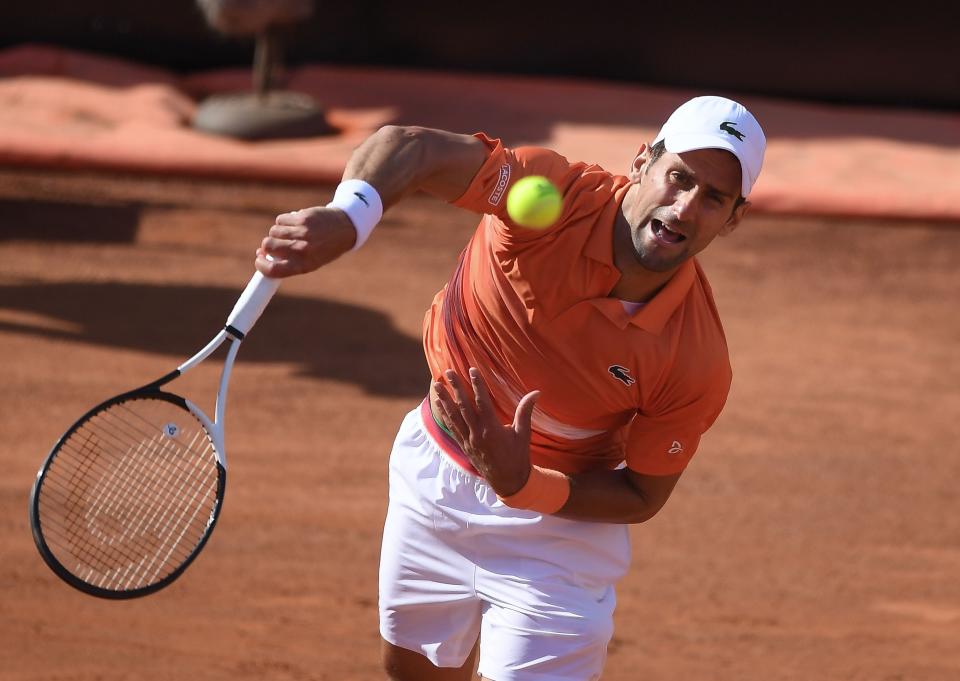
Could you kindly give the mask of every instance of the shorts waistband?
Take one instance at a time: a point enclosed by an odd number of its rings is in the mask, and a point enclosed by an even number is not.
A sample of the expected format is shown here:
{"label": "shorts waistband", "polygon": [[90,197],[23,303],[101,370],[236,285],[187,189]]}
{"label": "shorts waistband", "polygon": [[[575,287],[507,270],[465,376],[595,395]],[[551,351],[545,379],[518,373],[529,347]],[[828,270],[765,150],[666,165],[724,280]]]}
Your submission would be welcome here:
{"label": "shorts waistband", "polygon": [[428,396],[423,401],[420,408],[422,422],[428,433],[434,440],[445,455],[460,468],[477,477],[482,477],[466,456],[459,445],[438,423],[433,415]]}

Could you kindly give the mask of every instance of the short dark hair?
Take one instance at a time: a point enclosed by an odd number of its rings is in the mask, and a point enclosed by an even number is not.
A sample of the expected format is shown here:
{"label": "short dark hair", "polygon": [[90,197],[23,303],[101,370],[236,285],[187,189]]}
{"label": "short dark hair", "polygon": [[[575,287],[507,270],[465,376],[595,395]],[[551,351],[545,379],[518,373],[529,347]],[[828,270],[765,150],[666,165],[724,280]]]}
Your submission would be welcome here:
{"label": "short dark hair", "polygon": [[652,145],[650,148],[650,153],[649,164],[652,165],[665,153],[666,149],[664,140],[660,140]]}
{"label": "short dark hair", "polygon": [[[655,143],[649,148],[650,152],[648,166],[652,166],[666,151],[665,142],[663,139]],[[745,196],[739,195],[736,200],[733,208],[734,210],[746,202]]]}

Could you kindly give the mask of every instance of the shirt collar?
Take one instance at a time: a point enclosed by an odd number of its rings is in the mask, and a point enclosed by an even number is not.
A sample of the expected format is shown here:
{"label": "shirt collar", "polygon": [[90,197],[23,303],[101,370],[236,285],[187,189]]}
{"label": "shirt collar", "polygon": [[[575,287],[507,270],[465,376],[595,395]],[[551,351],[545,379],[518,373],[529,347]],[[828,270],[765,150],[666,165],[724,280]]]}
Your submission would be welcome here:
{"label": "shirt collar", "polygon": [[636,312],[630,319],[631,323],[651,333],[658,334],[662,331],[667,322],[683,302],[690,290],[697,273],[696,260],[692,257],[684,262],[667,283],[645,306]]}
{"label": "shirt collar", "polygon": [[641,308],[632,315],[628,315],[617,298],[596,298],[591,301],[598,310],[620,329],[624,329],[631,324],[653,334],[660,334],[668,321],[685,299],[697,275],[696,259],[692,258],[683,263],[663,288]]}

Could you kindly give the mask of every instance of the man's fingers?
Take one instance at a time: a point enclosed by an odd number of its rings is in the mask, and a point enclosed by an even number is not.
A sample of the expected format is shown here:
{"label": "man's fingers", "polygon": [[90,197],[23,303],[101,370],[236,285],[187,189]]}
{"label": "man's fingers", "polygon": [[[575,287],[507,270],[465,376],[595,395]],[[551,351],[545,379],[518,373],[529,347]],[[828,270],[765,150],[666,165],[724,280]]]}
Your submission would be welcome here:
{"label": "man's fingers", "polygon": [[529,438],[531,431],[532,414],[536,403],[540,395],[540,391],[533,391],[523,396],[517,406],[513,426],[515,432],[524,437]]}
{"label": "man's fingers", "polygon": [[486,384],[477,368],[471,367],[468,372],[475,397],[475,402],[478,408],[481,417],[489,417],[494,415],[494,410],[492,401]]}
{"label": "man's fingers", "polygon": [[445,424],[450,429],[460,442],[464,442],[469,433],[467,426],[459,409],[456,404],[447,391],[445,386],[439,381],[434,381],[434,388],[437,395],[440,409],[443,413],[443,420]]}
{"label": "man's fingers", "polygon": [[256,269],[266,276],[273,278],[281,278],[301,273],[302,268],[298,262],[279,257],[272,254],[268,254],[262,248],[257,250],[257,257],[255,263]]}
{"label": "man's fingers", "polygon": [[274,236],[266,236],[261,242],[261,249],[274,256],[280,256],[297,254],[303,252],[306,246],[306,242],[294,239],[278,238]]}
{"label": "man's fingers", "polygon": [[284,277],[302,273],[306,270],[303,255],[304,242],[293,241],[277,239],[273,237],[265,237],[257,251],[256,268],[262,273],[270,277]]}
{"label": "man's fingers", "polygon": [[308,213],[307,214],[308,209],[305,209],[281,214],[276,217],[275,221],[276,225],[302,225],[304,220]]}
{"label": "man's fingers", "polygon": [[308,236],[309,232],[308,228],[304,225],[300,224],[296,225],[290,225],[275,223],[268,231],[269,236],[277,239],[290,240],[303,240]]}
{"label": "man's fingers", "polygon": [[466,393],[459,375],[454,371],[449,369],[443,373],[453,393],[453,397],[455,401],[459,412],[462,416],[470,432],[479,432],[476,411]]}

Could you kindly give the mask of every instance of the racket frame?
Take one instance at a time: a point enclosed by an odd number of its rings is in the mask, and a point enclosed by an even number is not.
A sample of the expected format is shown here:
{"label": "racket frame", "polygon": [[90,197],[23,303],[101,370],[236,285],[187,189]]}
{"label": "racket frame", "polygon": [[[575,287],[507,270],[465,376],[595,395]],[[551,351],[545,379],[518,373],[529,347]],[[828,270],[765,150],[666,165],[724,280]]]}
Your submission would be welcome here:
{"label": "racket frame", "polygon": [[[54,444],[37,473],[30,495],[29,504],[32,535],[40,555],[53,572],[71,586],[91,595],[108,599],[121,600],[145,596],[164,588],[177,579],[193,561],[204,547],[212,533],[220,514],[224,500],[227,470],[224,437],[224,425],[229,379],[241,343],[279,287],[279,280],[265,277],[258,272],[252,278],[235,305],[224,328],[203,348],[171,372],[141,387],[113,396],[90,409],[71,426]],[[99,587],[77,577],[58,560],[44,538],[39,517],[40,492],[46,475],[61,448],[71,436],[92,417],[114,405],[139,396],[167,401],[185,409],[200,421],[212,443],[215,454],[218,477],[215,503],[201,539],[186,558],[172,571],[161,580],[145,586],[128,590],[112,590]],[[179,395],[160,388],[192,369],[210,356],[228,339],[230,344],[221,372],[215,406],[213,421],[191,401]]]}

